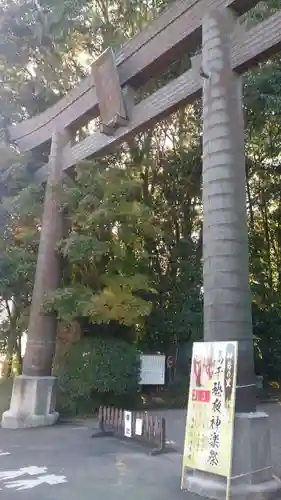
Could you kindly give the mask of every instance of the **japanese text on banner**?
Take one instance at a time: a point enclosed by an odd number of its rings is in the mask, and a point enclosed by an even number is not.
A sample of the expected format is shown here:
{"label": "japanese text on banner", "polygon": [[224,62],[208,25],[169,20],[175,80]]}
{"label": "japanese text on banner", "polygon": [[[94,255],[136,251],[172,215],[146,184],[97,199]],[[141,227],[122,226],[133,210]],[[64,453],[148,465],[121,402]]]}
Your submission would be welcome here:
{"label": "japanese text on banner", "polygon": [[232,445],[232,439],[234,420],[237,359],[237,342],[217,342],[211,343],[210,342],[194,343],[193,350],[187,420],[183,462],[183,475],[186,468],[196,469],[228,477],[231,471]]}

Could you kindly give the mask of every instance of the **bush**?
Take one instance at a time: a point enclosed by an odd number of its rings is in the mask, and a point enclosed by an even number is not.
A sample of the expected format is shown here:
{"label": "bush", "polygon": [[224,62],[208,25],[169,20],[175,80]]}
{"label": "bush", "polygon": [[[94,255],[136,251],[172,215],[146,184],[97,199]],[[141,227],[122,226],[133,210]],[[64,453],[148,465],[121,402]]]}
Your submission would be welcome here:
{"label": "bush", "polygon": [[135,346],[124,341],[116,339],[87,338],[75,343],[65,357],[64,361],[58,369],[57,374],[59,383],[58,400],[59,412],[77,414],[93,412],[101,405],[107,405],[114,404],[120,406],[126,404],[131,406],[137,393],[140,367],[140,356]]}

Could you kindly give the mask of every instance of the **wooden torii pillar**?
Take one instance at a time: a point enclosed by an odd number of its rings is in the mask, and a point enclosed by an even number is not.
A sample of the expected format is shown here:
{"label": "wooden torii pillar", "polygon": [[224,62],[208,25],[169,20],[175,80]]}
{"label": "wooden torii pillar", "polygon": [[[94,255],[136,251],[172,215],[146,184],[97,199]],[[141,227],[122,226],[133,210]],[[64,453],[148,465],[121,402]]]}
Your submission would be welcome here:
{"label": "wooden torii pillar", "polygon": [[54,188],[61,183],[63,173],[62,169],[64,152],[71,142],[71,137],[68,130],[53,133],[49,159],[50,171],[47,182],[42,221],[42,225],[33,293],[29,323],[26,351],[23,364],[23,375],[15,377],[10,407],[2,416],[2,427],[11,428],[29,427],[54,424],[57,420],[59,415],[55,410],[55,393],[56,379],[52,375],[52,364],[56,343],[57,320],[55,314],[43,314],[41,309],[45,297],[55,291],[60,286],[61,270],[61,259],[56,249],[57,242],[63,238],[64,228],[63,215],[58,206]]}
{"label": "wooden torii pillar", "polygon": [[[230,9],[222,8],[207,13],[202,24],[202,65],[201,72],[203,79],[203,268],[204,304],[204,341],[238,341],[238,362],[232,468],[230,482],[231,498],[256,498],[257,484],[262,492],[262,483],[267,481],[272,484],[272,470],[270,436],[268,415],[256,411],[255,381],[251,305],[251,296],[249,280],[248,233],[246,202],[245,158],[242,77],[232,70],[232,45],[235,30],[239,27],[236,16]],[[190,491],[205,497],[218,499],[227,498],[227,478],[222,477],[196,470],[185,470],[183,486]]]}
{"label": "wooden torii pillar", "polygon": [[[56,344],[57,320],[55,314],[47,314],[42,312],[42,305],[46,297],[56,291],[60,287],[61,271],[61,259],[56,249],[57,242],[64,237],[64,226],[63,215],[59,208],[56,197],[55,187],[60,185],[64,176],[63,169],[64,157],[71,146],[72,137],[68,129],[53,133],[49,160],[49,172],[46,189],[37,264],[28,329],[26,352],[24,358],[22,375],[15,378],[12,395],[10,409],[3,414],[1,427],[10,428],[29,427],[54,424],[59,416],[55,409],[56,378],[52,376],[52,367]],[[101,121],[101,129],[103,134],[112,135],[118,127],[127,123],[129,104],[126,94],[121,88],[113,51],[109,48],[100,57],[93,68],[96,85],[96,91],[99,102]]]}

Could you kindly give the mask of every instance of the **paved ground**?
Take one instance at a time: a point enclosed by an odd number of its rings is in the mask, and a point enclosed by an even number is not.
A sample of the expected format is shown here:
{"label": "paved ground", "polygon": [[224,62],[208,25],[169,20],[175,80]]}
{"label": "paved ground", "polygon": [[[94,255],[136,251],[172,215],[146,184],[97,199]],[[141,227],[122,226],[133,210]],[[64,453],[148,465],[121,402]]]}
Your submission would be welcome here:
{"label": "paved ground", "polygon": [[[179,489],[181,468],[181,452],[183,440],[185,414],[180,411],[166,412],[168,431],[168,438],[178,446],[179,452],[152,458],[144,451],[129,444],[125,444],[111,438],[90,440],[92,425],[61,425],[51,428],[17,431],[0,430],[0,496],[5,500],[88,500],[167,500],[194,499],[192,495],[182,493]],[[272,424],[272,439],[274,458],[277,473],[281,462],[281,406],[275,405],[265,409],[269,410]]]}
{"label": "paved ground", "polygon": [[[121,443],[114,439],[108,438],[90,440],[90,431],[87,427],[71,426],[59,426],[52,428],[38,430],[16,431],[0,430],[0,440],[2,453],[12,453],[8,455],[0,455],[0,494],[2,499],[43,500],[122,500],[166,500],[183,498],[179,490],[180,464],[180,455],[175,453],[160,457],[151,457],[143,451],[133,446]],[[41,472],[52,477],[47,480],[54,483],[65,478],[67,482],[59,484],[42,484],[26,490],[18,488],[32,486],[39,476],[35,474]],[[28,473],[23,476],[11,478],[13,471],[15,475],[22,467]],[[7,479],[1,480],[5,474]]]}

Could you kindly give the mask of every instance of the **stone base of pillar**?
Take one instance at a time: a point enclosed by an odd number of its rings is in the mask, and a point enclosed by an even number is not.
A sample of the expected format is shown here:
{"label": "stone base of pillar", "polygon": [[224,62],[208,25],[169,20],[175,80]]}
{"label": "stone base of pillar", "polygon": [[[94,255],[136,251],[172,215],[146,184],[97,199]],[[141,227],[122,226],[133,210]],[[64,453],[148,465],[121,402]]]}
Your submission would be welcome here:
{"label": "stone base of pillar", "polygon": [[3,413],[2,420],[2,428],[17,429],[52,425],[57,422],[59,415],[55,410],[56,381],[56,377],[34,377],[22,375],[15,378],[13,388],[10,406],[9,410]]}
{"label": "stone base of pillar", "polygon": [[[257,500],[269,498],[271,494],[281,488],[281,484],[273,474],[271,454],[269,419],[268,415],[262,412],[254,413],[236,414],[234,431],[233,452],[232,475],[230,482],[230,499]],[[187,468],[185,467],[183,485],[183,489],[211,499],[221,500],[226,498],[227,483],[226,478]]]}

